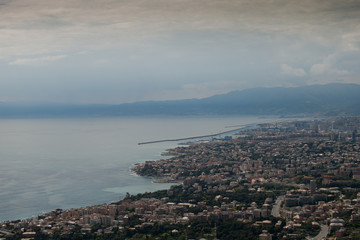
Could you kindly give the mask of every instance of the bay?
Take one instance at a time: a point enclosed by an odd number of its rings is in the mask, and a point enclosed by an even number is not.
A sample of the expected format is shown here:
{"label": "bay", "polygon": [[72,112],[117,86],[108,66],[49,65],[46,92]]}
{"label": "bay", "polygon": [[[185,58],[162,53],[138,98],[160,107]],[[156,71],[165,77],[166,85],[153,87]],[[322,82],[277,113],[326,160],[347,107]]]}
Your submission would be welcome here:
{"label": "bay", "polygon": [[132,194],[169,188],[171,184],[153,183],[151,178],[145,178],[132,174],[130,170],[134,163],[160,159],[160,154],[168,148],[176,147],[177,142],[166,142],[142,145],[138,145],[139,142],[184,138],[201,135],[214,134],[234,129],[247,124],[275,121],[274,117],[263,118],[249,117],[167,117],[124,118],[34,119],[0,119],[0,221],[30,218],[57,208],[68,209],[118,201],[124,197],[127,191]]}

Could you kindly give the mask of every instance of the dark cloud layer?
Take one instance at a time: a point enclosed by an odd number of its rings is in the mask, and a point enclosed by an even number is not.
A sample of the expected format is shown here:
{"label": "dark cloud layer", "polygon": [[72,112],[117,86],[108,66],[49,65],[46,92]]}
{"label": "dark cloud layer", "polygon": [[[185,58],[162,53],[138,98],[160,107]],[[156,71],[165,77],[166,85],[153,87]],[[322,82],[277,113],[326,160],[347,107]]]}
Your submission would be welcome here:
{"label": "dark cloud layer", "polygon": [[0,101],[42,101],[115,103],[153,99],[172,99],[202,97],[233,90],[261,86],[290,86],[334,82],[349,82],[360,83],[360,5],[359,1],[315,0],[292,1],[278,0],[238,0],[174,0],[101,0],[58,1],[40,0],[0,0]]}

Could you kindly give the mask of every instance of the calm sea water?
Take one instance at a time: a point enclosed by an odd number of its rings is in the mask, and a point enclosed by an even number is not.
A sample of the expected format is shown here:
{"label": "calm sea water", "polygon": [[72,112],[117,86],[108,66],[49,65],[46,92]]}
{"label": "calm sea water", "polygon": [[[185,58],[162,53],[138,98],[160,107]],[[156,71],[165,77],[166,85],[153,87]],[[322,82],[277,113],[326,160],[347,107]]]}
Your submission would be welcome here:
{"label": "calm sea water", "polygon": [[182,118],[110,118],[74,119],[0,119],[0,221],[28,218],[58,208],[74,208],[117,201],[125,196],[126,192],[136,193],[168,188],[170,184],[158,184],[152,183],[151,179],[135,176],[131,173],[130,169],[133,164],[143,161],[161,159],[160,154],[167,149],[176,146],[175,142],[144,145],[136,145],[140,142],[173,138],[179,138],[216,133],[232,129],[228,126],[237,126],[247,124],[274,121],[274,118],[236,117],[204,117],[198,118],[184,117]]}

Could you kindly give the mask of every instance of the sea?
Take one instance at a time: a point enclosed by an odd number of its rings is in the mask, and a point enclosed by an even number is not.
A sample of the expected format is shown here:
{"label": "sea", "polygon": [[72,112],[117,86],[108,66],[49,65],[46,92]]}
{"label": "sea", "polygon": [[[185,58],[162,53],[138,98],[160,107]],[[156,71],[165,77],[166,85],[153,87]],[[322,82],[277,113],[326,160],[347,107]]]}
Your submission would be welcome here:
{"label": "sea", "polygon": [[160,155],[167,149],[176,147],[179,142],[164,142],[141,145],[137,143],[170,139],[176,139],[204,135],[214,134],[244,127],[251,124],[278,121],[276,117],[243,117],[130,117],[95,118],[39,119],[0,119],[0,222],[11,220],[31,218],[58,208],[63,209],[77,208],[106,203],[111,203],[121,200],[127,193],[134,194],[154,191],[162,189],[167,189],[174,183],[154,183],[153,179],[138,176],[131,171],[132,166],[137,163],[164,158]]}

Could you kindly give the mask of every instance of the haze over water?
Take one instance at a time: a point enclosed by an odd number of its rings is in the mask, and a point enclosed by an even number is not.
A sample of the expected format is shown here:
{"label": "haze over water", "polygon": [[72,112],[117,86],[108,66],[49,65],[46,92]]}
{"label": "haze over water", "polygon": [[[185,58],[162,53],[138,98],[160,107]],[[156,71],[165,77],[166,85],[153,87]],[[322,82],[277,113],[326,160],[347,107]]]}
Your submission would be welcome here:
{"label": "haze over water", "polygon": [[160,154],[167,149],[176,146],[176,142],[171,142],[142,145],[136,145],[140,142],[166,139],[179,138],[210,134],[231,130],[228,126],[237,126],[247,124],[274,121],[274,118],[239,117],[182,117],[180,118],[108,118],[72,119],[0,119],[0,221],[28,218],[58,208],[67,209],[117,201],[128,192],[133,194],[142,192],[168,188],[172,184],[153,184],[150,179],[132,175],[130,169],[133,164],[147,160],[161,159]]}

